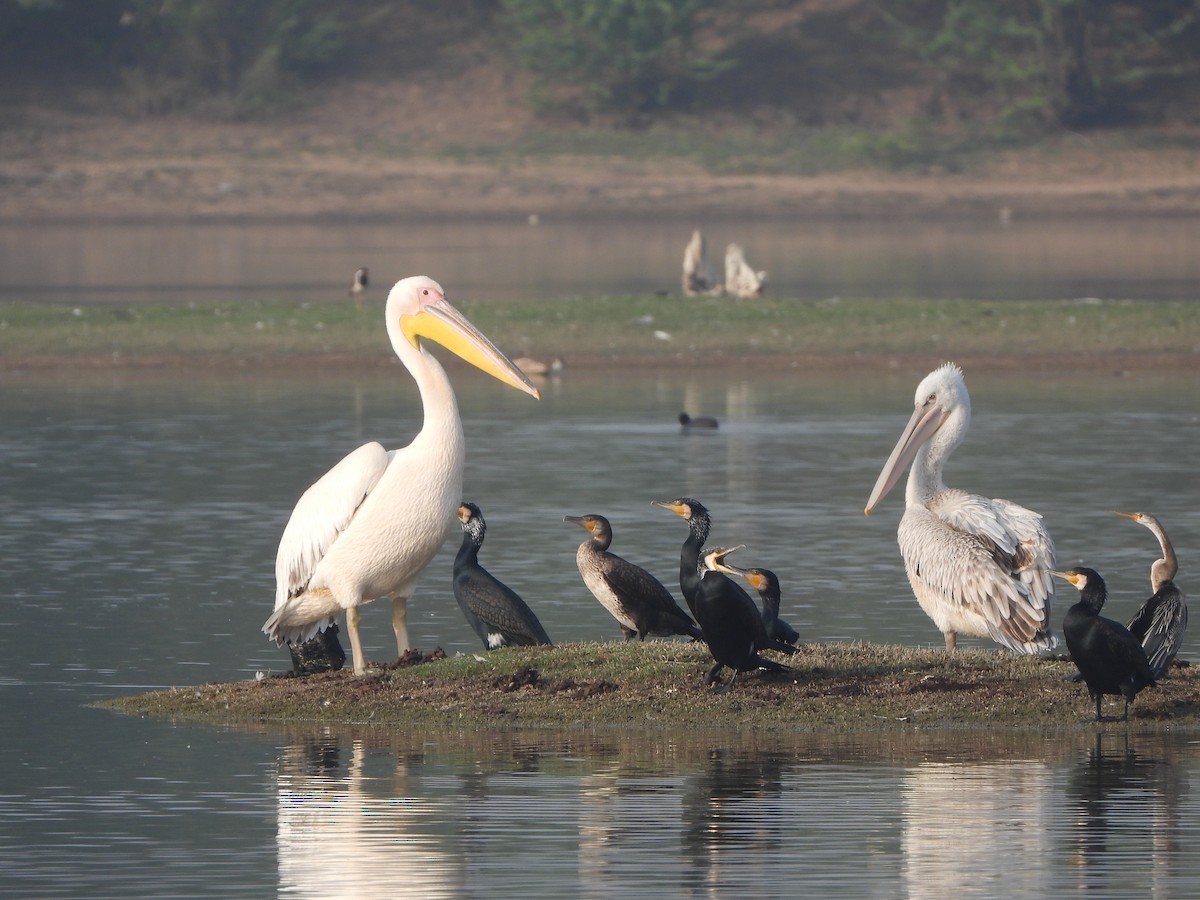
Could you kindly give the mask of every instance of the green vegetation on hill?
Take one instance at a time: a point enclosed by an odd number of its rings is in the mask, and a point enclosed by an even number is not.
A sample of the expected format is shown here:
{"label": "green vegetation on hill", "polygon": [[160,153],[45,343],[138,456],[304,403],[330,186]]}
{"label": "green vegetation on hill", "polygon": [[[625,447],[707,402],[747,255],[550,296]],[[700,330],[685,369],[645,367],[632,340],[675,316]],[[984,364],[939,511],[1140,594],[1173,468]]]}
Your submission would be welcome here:
{"label": "green vegetation on hill", "polygon": [[63,87],[107,84],[113,107],[153,114],[180,110],[254,120],[294,108],[306,87],[332,78],[428,79],[482,61],[496,66],[529,88],[524,102],[563,121],[594,120],[640,128],[673,114],[750,127],[867,129],[892,135],[876,152],[878,164],[906,164],[956,134],[995,144],[1057,130],[1196,123],[1200,91],[1200,21],[1195,0],[1115,1],[1043,0],[1015,5],[977,0],[852,0],[833,4],[824,0],[452,0],[431,4],[414,0],[68,0],[0,0],[0,66],[7,103],[19,103],[24,88],[43,101],[47,81]]}

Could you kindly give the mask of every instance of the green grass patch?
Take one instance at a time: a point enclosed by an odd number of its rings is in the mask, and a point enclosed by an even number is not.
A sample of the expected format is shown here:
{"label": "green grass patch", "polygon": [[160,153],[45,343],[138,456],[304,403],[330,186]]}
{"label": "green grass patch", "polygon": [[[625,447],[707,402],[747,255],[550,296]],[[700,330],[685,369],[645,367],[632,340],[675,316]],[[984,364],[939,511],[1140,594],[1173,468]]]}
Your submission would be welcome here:
{"label": "green grass patch", "polygon": [[[540,354],[647,356],[705,353],[745,356],[758,354],[1007,355],[1196,353],[1200,347],[1200,305],[1181,301],[1124,301],[835,300],[679,298],[672,296],[570,296],[554,300],[489,301],[464,307],[464,311],[494,342],[514,355],[523,347]],[[346,304],[289,304],[283,301],[255,300],[228,304],[173,306],[69,307],[28,304],[0,304],[0,353],[8,362],[43,354],[86,357],[121,355],[294,355],[344,353],[379,357],[392,354],[377,311],[360,311]]]}
{"label": "green grass patch", "polygon": [[[1062,681],[1076,670],[1069,662],[980,650],[960,652],[857,643],[807,645],[787,661],[794,670],[783,674],[743,673],[731,693],[716,694],[702,682],[712,660],[702,644],[666,641],[567,644],[542,648],[516,648],[372,669],[359,678],[346,671],[302,678],[278,676],[243,682],[177,688],[107,701],[99,705],[128,714],[207,722],[313,722],[418,727],[534,727],[703,728],[822,732],[901,730],[916,727],[959,728],[1091,728],[1092,705],[1083,686]],[[1200,722],[1196,670],[1178,667],[1158,688],[1144,690],[1135,701],[1130,719],[1140,730],[1195,728]],[[1120,714],[1122,701],[1110,697],[1105,714]]]}
{"label": "green grass patch", "polygon": [[[987,355],[1043,357],[1067,353],[1193,354],[1200,351],[1200,304],[1177,301],[1005,301],[889,299],[803,300],[773,297],[750,300],[648,296],[606,296],[477,303],[463,310],[499,346],[515,356],[522,349],[567,357],[658,356],[703,353],[743,356],[761,354]],[[87,357],[174,355],[296,356],[335,353],[384,358],[392,354],[377,310],[357,310],[348,304],[295,304],[267,299],[236,303],[75,308],[21,303],[0,304],[0,354],[9,366],[36,355]]]}

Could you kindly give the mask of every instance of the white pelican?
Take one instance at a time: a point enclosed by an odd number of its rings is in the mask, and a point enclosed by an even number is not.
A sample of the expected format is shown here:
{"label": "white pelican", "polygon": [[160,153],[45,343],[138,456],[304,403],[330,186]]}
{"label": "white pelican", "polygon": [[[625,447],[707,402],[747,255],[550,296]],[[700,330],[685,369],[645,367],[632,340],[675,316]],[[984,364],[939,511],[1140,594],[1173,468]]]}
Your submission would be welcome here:
{"label": "white pelican", "polygon": [[1054,546],[1037,513],[1003,499],[990,499],[946,486],[941,475],[944,463],[968,432],[971,402],[959,367],[948,362],[924,378],[916,390],[914,412],[880,474],[864,510],[868,516],[911,465],[906,491],[906,509],[898,528],[898,540],[910,583],[922,608],[944,634],[947,650],[955,649],[958,634],[989,638],[1019,653],[1035,653],[1058,645],[1048,620],[1054,591],[1051,573],[1054,563]]}
{"label": "white pelican", "polygon": [[335,616],[345,610],[356,675],[365,671],[359,628],[359,606],[383,596],[391,599],[398,652],[409,649],[405,610],[417,576],[431,561],[458,520],[464,460],[464,437],[454,395],[445,371],[421,339],[433,340],[505,383],[538,397],[538,391],[512,363],[447,301],[441,287],[431,279],[421,276],[403,279],[392,288],[386,304],[386,326],[394,351],[415,379],[424,408],[424,426],[407,447],[389,452],[375,441],[352,451],[301,496],[281,537],[276,564],[277,591],[274,611],[262,629],[279,644],[306,641],[333,622]]}

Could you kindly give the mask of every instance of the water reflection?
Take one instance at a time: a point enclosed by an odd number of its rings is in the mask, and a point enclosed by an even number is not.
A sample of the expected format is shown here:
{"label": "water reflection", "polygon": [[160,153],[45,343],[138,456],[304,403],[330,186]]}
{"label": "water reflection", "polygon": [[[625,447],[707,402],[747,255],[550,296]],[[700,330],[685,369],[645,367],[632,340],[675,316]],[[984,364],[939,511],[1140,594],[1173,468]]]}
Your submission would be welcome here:
{"label": "water reflection", "polygon": [[1179,831],[1181,808],[1191,787],[1178,766],[1179,747],[1168,745],[1155,746],[1126,732],[1096,732],[1093,745],[1080,755],[1066,786],[1070,813],[1069,858],[1079,884],[1092,884],[1115,869],[1133,886],[1152,887],[1151,896],[1159,896],[1180,862]]}
{"label": "water reflection", "polygon": [[355,737],[346,747],[325,733],[286,748],[279,761],[277,843],[280,893],[326,900],[330,897],[369,898],[393,895],[401,885],[407,895],[434,898],[460,896],[463,879],[452,850],[430,826],[437,811],[430,804],[411,796],[408,763],[403,757],[387,759],[393,765],[389,778],[369,780],[363,775],[369,753],[365,739]]}
{"label": "water reflection", "polygon": [[1050,766],[1044,761],[1018,758],[1005,760],[965,760],[925,762],[913,767],[905,776],[902,791],[904,876],[909,898],[957,896],[977,892],[993,895],[1008,892],[1033,895],[1048,881],[1050,858],[1043,850],[1044,835],[1051,830],[1054,811]]}
{"label": "water reflection", "polygon": [[[0,395],[0,526],[8,591],[0,637],[0,698],[13,723],[0,745],[0,894],[18,896],[247,895],[327,889],[334,878],[375,887],[427,859],[412,877],[430,893],[515,897],[599,895],[900,896],[910,882],[964,879],[968,866],[939,856],[938,833],[970,860],[993,895],[1002,875],[1039,896],[1195,895],[1200,884],[1199,746],[1187,735],[1092,734],[751,735],[595,732],[396,734],[363,729],[233,732],[134,720],[79,708],[92,699],[168,685],[247,678],[288,662],[257,630],[271,604],[274,549],[295,497],[348,448],[371,436],[395,443],[419,426],[414,399],[387,377],[367,381],[271,382],[11,384]],[[909,592],[894,537],[899,503],[866,520],[860,509],[898,426],[895,404],[911,395],[912,374],[877,380],[722,372],[567,374],[535,405],[465,378],[458,394],[469,442],[467,489],[489,514],[489,568],[524,593],[556,640],[591,640],[612,634],[611,618],[586,592],[573,561],[578,538],[560,522],[565,511],[609,514],[626,553],[671,584],[684,532],[677,518],[650,507],[650,498],[695,493],[718,514],[714,540],[741,542],[784,580],[784,613],[811,639],[939,643]],[[1189,490],[1200,388],[1167,375],[1111,379],[990,378],[969,374],[977,408],[972,441],[953,458],[955,479],[1030,503],[1047,517],[1063,563],[1104,561],[1114,616],[1129,615],[1145,597],[1147,548],[1110,510],[1147,507],[1167,521],[1182,555],[1200,533],[1200,513]],[[422,645],[476,653],[477,642],[450,594],[450,549],[422,581],[411,624]],[[716,434],[681,436],[676,420],[683,399],[723,418]],[[1026,862],[1029,872],[1004,873],[979,855],[985,841]],[[386,609],[380,609],[373,654],[389,653]]]}
{"label": "water reflection", "polygon": [[1200,222],[1192,219],[1090,219],[1015,221],[1008,227],[990,217],[977,221],[817,221],[765,219],[722,220],[718,223],[625,217],[615,220],[559,220],[534,228],[508,221],[227,223],[0,223],[0,300],[64,303],[185,303],[286,297],[295,301],[345,301],[349,277],[364,263],[370,267],[373,285],[388,286],[407,274],[452,272],[456,302],[575,295],[677,293],[682,250],[694,227],[703,226],[714,247],[736,240],[770,276],[770,292],[782,297],[938,297],[1000,299],[1074,298],[1079,297],[1193,299],[1200,279]]}
{"label": "water reflection", "polygon": [[278,770],[278,856],[280,892],[305,896],[380,896],[397,891],[433,897],[487,892],[500,896],[610,896],[625,890],[640,896],[790,896],[810,891],[826,896],[1041,896],[1097,890],[1111,896],[1152,886],[1166,897],[1199,873],[1186,849],[1198,823],[1189,787],[1199,773],[1189,737],[1108,732],[1064,738],[1026,734],[779,735],[531,732],[402,734],[359,729],[294,732],[280,752]]}

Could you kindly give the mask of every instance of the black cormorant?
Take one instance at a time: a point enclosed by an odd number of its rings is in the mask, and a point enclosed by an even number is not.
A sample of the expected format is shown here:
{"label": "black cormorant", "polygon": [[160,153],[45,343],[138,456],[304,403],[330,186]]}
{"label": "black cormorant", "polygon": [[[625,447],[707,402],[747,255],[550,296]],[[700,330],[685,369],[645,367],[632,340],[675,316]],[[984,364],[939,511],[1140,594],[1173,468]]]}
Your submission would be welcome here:
{"label": "black cormorant", "polygon": [[1156,684],[1146,653],[1139,641],[1121,623],[1099,616],[1106,599],[1106,586],[1101,576],[1091,568],[1077,567],[1064,573],[1052,572],[1070,583],[1080,591],[1080,599],[1066,612],[1062,629],[1067,648],[1096,706],[1096,721],[1106,721],[1101,713],[1102,695],[1122,695],[1125,699],[1124,713],[1119,721],[1127,721],[1129,704],[1143,688]]}
{"label": "black cormorant", "polygon": [[1187,625],[1188,615],[1185,593],[1173,582],[1179,568],[1173,547],[1162,526],[1154,516],[1140,512],[1118,514],[1146,526],[1159,540],[1162,558],[1155,560],[1151,567],[1151,582],[1153,593],[1129,622],[1128,629],[1143,645],[1156,678],[1166,673],[1181,646]]}
{"label": "black cormorant", "polygon": [[453,565],[453,588],[456,599],[465,617],[488,650],[506,646],[550,645],[551,641],[539,620],[522,598],[496,578],[478,563],[478,554],[486,533],[486,524],[478,505],[464,500],[457,510],[464,535]]}
{"label": "black cormorant", "polygon": [[591,533],[591,538],[581,543],[577,552],[577,565],[586,585],[599,602],[616,618],[627,640],[636,636],[642,641],[647,634],[663,636],[680,634],[699,639],[702,633],[693,621],[678,605],[668,589],[649,572],[608,551],[613,536],[610,522],[602,515],[578,516],[564,516],[564,522],[575,523]]}
{"label": "black cormorant", "polygon": [[743,568],[724,563],[722,571],[741,576],[753,588],[758,592],[762,601],[761,616],[768,635],[774,639],[795,645],[799,640],[799,632],[779,615],[781,592],[778,577],[771,571],[760,567]]}
{"label": "black cormorant", "polygon": [[[680,583],[683,594],[697,620],[716,663],[706,677],[706,684],[717,680],[722,666],[730,666],[736,672],[759,668],[757,651],[770,649],[789,654],[797,652],[795,647],[772,638],[767,633],[758,607],[742,587],[720,571],[705,565],[701,552],[711,527],[711,519],[704,505],[693,498],[678,498],[671,501],[651,501],[681,516],[689,523],[689,534],[682,546],[680,558]],[[729,550],[706,554],[716,564]],[[774,668],[779,665],[768,660],[764,668]],[[734,685],[732,680],[721,690],[729,690]]]}
{"label": "black cormorant", "polygon": [[724,548],[712,548],[704,551],[695,598],[697,617],[704,635],[704,640],[715,662],[706,676],[705,683],[712,684],[718,681],[722,668],[727,667],[733,671],[729,681],[716,687],[716,692],[725,693],[733,688],[738,673],[763,669],[774,671],[790,671],[789,667],[759,655],[758,651],[769,648],[794,653],[795,648],[773,641],[768,637],[757,607],[737,582],[727,577],[721,560],[731,550]]}

